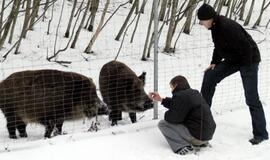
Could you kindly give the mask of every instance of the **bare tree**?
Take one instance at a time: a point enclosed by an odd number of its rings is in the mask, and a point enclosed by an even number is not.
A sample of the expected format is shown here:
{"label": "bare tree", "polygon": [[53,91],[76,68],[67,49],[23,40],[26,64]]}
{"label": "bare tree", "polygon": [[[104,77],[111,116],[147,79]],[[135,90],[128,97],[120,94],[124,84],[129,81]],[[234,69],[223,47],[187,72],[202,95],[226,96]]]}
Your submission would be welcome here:
{"label": "bare tree", "polygon": [[31,5],[31,0],[27,0],[26,4],[26,8],[24,22],[23,24],[22,35],[21,34],[22,38],[26,38],[26,36],[27,32],[30,19],[30,15]]}
{"label": "bare tree", "polygon": [[213,6],[214,9],[216,9],[218,5],[220,0],[215,0],[215,2]]}
{"label": "bare tree", "polygon": [[2,34],[2,29],[3,19],[5,7],[5,0],[2,0],[2,4],[0,16],[0,38]]}
{"label": "bare tree", "polygon": [[90,8],[91,13],[89,17],[90,19],[90,23],[88,27],[87,26],[88,31],[91,31],[92,33],[93,30],[95,18],[99,5],[99,0],[93,0],[91,4],[91,8],[90,6],[91,10]]}
{"label": "bare tree", "polygon": [[232,2],[230,3],[232,3],[230,8],[232,9],[230,9],[229,18],[233,18],[232,17],[234,13],[235,12],[237,14],[235,11],[237,11],[236,4],[237,6],[237,0],[232,0]]}
{"label": "bare tree", "polygon": [[130,11],[127,16],[124,22],[124,23],[118,33],[115,39],[116,40],[118,41],[120,38],[128,23],[129,19],[130,19],[132,14],[134,11],[136,7],[137,4],[138,6],[138,0],[135,0],[130,10]]}
{"label": "bare tree", "polygon": [[102,13],[100,21],[95,33],[93,35],[89,43],[84,52],[86,53],[90,53],[92,49],[92,47],[100,32],[102,28],[102,26],[104,22],[105,16],[109,6],[110,2],[110,0],[106,0],[106,2],[105,6],[103,10],[103,13]]}
{"label": "bare tree", "polygon": [[247,16],[244,23],[244,26],[247,26],[249,24],[253,10],[254,6],[255,0],[252,0],[252,2]]}
{"label": "bare tree", "polygon": [[218,3],[217,11],[216,11],[219,15],[221,11],[224,4],[225,0],[219,0],[219,5]]}
{"label": "bare tree", "polygon": [[270,4],[270,0],[266,5],[266,0],[263,0],[262,6],[261,7],[260,14],[258,18],[253,26],[253,28],[254,28],[259,25],[260,25],[261,19],[264,12],[268,7]]}
{"label": "bare tree", "polygon": [[[77,23],[80,17],[80,15],[83,9],[81,9],[82,5],[80,5],[80,6],[77,18],[76,17],[75,24],[73,26],[71,33],[71,35],[68,42],[64,48],[62,49],[60,49],[55,53],[51,56],[46,58],[48,59],[47,60],[51,62],[51,59],[56,58],[54,57],[58,57],[56,56],[61,52],[65,51],[68,47],[73,37],[75,30],[75,29],[77,25]],[[54,62],[56,62],[55,60]]]}
{"label": "bare tree", "polygon": [[84,22],[89,8],[91,0],[88,0],[87,5],[85,9],[85,11],[80,24],[76,32],[75,37],[71,45],[71,48],[75,48],[76,43],[79,36],[80,32],[83,27]]}
{"label": "bare tree", "polygon": [[145,6],[145,4],[147,1],[148,0],[144,0],[142,4],[139,12],[137,18],[133,33],[132,34],[131,38],[130,43],[132,43],[136,32],[140,17],[143,11],[143,6]]}
{"label": "bare tree", "polygon": [[167,33],[166,42],[165,46],[164,51],[165,52],[169,53],[173,51],[172,50],[171,44],[173,36],[173,32],[175,25],[176,16],[178,3],[178,0],[173,0],[172,3],[172,8],[170,18],[169,28]]}
{"label": "bare tree", "polygon": [[138,15],[137,13],[135,17],[134,15],[134,17],[131,21],[127,26],[125,29],[123,37],[119,48],[116,56],[114,60],[117,60],[118,57],[122,48],[123,44],[125,39],[126,33],[127,32],[129,28],[135,20]]}
{"label": "bare tree", "polygon": [[37,18],[38,14],[38,12],[40,4],[40,0],[33,0],[33,9],[32,10],[31,17],[29,25],[29,29],[32,30],[33,30],[35,19]]}
{"label": "bare tree", "polygon": [[159,20],[162,21],[164,20],[165,12],[166,14],[167,2],[169,0],[162,0],[161,7],[160,6]]}
{"label": "bare tree", "polygon": [[232,0],[228,0],[227,3],[227,10],[225,15],[227,18],[232,11],[233,11],[232,6]]}
{"label": "bare tree", "polygon": [[54,17],[54,6],[55,6],[53,2],[52,6],[50,19],[48,23],[47,30],[47,35],[51,34],[50,33],[50,29],[51,23]]}
{"label": "bare tree", "polygon": [[146,59],[146,55],[149,42],[150,35],[153,22],[154,14],[154,3],[153,1],[152,6],[151,14],[148,26],[147,33],[144,45],[144,48],[141,60],[145,61]]}
{"label": "bare tree", "polygon": [[189,34],[191,30],[191,25],[193,13],[196,7],[195,4],[196,4],[196,0],[190,0],[188,5],[187,8],[188,8],[186,22],[184,28],[183,33]]}
{"label": "bare tree", "polygon": [[[50,0],[46,0],[44,8],[45,11],[48,9],[49,1]],[[44,21],[46,17],[46,12],[45,12],[43,17],[42,21]]]}
{"label": "bare tree", "polygon": [[[146,3],[143,3],[142,7],[141,5],[141,13],[144,14],[145,7]],[[147,1],[148,0],[146,0],[146,1]]]}
{"label": "bare tree", "polygon": [[65,3],[65,0],[63,0],[62,5],[62,6],[59,19],[56,29],[55,39],[54,44],[54,52],[53,52],[55,55],[56,51],[56,46],[58,37],[59,29],[62,17]]}
{"label": "bare tree", "polygon": [[15,7],[14,17],[12,23],[11,31],[10,32],[10,36],[8,42],[9,43],[11,44],[12,42],[14,31],[16,24],[19,11],[20,6],[20,2],[18,2],[16,9]]}
{"label": "bare tree", "polygon": [[12,8],[10,13],[4,26],[4,30],[3,34],[0,39],[0,51],[1,49],[2,48],[5,41],[10,30],[11,25],[13,20],[14,20],[16,13],[17,7],[19,7],[20,1],[21,0],[14,0]]}
{"label": "bare tree", "polygon": [[247,2],[247,0],[242,0],[242,3],[240,11],[240,16],[239,14],[240,19],[239,17],[240,20],[244,20],[245,7]]}
{"label": "bare tree", "polygon": [[64,37],[68,38],[70,33],[70,28],[72,23],[73,17],[75,10],[77,2],[77,0],[74,0],[73,5],[73,6],[69,20],[68,25],[66,30],[65,35]]}
{"label": "bare tree", "polygon": [[[6,59],[9,54],[9,52],[10,54],[12,50],[16,47],[15,53],[13,54],[17,54],[20,52],[18,52],[20,45],[20,43],[22,39],[22,34],[17,41],[15,43],[5,54],[2,58],[3,58],[2,61],[2,63],[5,59],[6,61]],[[42,18],[43,14],[44,13],[46,12],[44,12],[40,15],[42,16],[40,16],[33,22],[36,23]],[[53,5],[57,0],[53,0],[49,3],[51,3],[49,6]],[[30,28],[26,29],[29,30],[29,29]]]}

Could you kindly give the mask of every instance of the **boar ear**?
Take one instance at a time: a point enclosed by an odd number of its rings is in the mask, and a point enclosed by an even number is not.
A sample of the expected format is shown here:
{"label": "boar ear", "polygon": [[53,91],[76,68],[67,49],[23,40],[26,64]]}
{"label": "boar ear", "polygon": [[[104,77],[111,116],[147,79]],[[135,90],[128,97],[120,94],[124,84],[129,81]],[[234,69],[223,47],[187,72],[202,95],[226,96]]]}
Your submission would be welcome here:
{"label": "boar ear", "polygon": [[138,77],[143,83],[144,86],[145,84],[145,80],[146,72],[141,72],[143,73],[139,76]]}

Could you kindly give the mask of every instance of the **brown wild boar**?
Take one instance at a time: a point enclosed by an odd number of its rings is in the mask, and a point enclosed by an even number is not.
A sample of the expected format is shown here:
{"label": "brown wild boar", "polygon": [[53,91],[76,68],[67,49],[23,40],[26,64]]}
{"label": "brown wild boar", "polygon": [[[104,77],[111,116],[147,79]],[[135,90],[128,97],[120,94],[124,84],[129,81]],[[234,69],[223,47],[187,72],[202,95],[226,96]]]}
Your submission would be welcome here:
{"label": "brown wild boar", "polygon": [[45,133],[44,137],[50,138],[53,130],[56,130],[54,134],[61,134],[63,122],[66,120],[76,119],[85,116],[90,118],[99,114],[106,113],[107,108],[102,101],[98,98],[95,85],[91,79],[80,74],[55,70],[35,70],[31,71],[27,71],[17,72],[12,74],[0,83],[0,108],[5,116],[7,121],[7,127],[10,138],[16,138],[16,129],[18,130],[20,137],[27,137],[26,128],[27,123],[39,123],[45,126]]}
{"label": "brown wild boar", "polygon": [[110,111],[109,115],[109,119],[112,121],[111,125],[117,125],[117,121],[122,119],[122,111],[128,112],[132,123],[136,123],[136,112],[144,111],[148,109],[153,108],[153,104],[151,99],[147,95],[144,90],[145,78],[146,73],[144,71],[138,78],[136,75],[128,66],[123,63],[116,61],[112,61],[105,64],[102,68],[100,72],[99,80],[100,90],[103,100],[107,105]]}

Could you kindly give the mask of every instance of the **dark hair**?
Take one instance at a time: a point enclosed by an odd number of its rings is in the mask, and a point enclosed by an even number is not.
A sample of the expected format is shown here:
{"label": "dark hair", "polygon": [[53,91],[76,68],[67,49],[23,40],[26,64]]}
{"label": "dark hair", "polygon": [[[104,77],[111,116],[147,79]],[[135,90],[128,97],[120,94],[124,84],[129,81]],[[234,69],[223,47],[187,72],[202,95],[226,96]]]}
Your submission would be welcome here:
{"label": "dark hair", "polygon": [[198,9],[198,11],[197,15],[199,20],[208,20],[214,17],[215,17],[216,13],[213,7],[205,3]]}
{"label": "dark hair", "polygon": [[187,80],[184,76],[178,75],[171,79],[170,84],[176,87],[175,89],[178,90],[182,90],[191,88],[190,87],[190,86]]}

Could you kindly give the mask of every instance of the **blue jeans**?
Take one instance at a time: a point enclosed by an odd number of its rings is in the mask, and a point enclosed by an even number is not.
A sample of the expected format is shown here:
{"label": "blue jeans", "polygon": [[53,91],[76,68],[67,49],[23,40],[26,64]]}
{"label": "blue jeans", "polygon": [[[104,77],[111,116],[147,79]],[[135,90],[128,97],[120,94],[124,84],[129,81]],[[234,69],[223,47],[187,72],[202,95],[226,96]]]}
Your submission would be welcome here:
{"label": "blue jeans", "polygon": [[202,85],[201,92],[207,103],[208,103],[210,107],[212,103],[212,100],[215,90],[217,84],[227,77],[234,73],[239,71],[242,79],[242,84],[243,84],[246,101],[246,103],[249,107],[250,113],[251,114],[253,131],[254,138],[257,138],[268,139],[268,133],[266,129],[266,122],[263,107],[259,98],[257,85],[258,83],[258,67],[259,63],[255,63],[248,66],[232,66],[222,63],[218,64],[218,66],[217,64],[213,70],[210,69],[205,72]]}

